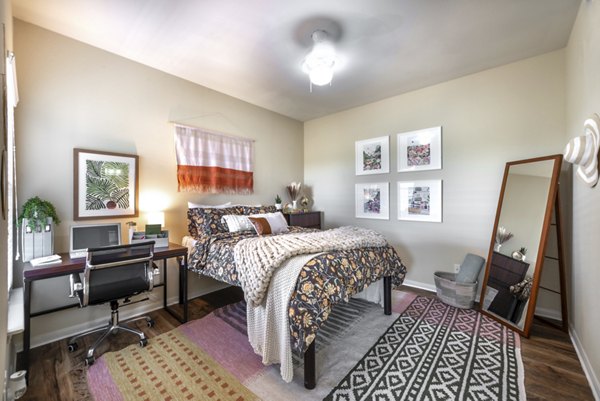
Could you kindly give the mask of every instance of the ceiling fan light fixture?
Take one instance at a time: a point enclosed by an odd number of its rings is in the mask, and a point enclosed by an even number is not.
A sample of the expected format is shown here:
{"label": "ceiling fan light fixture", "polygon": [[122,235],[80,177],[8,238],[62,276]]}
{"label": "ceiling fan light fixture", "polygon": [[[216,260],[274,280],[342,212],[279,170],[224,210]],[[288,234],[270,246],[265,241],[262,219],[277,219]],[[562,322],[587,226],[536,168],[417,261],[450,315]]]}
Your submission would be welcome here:
{"label": "ceiling fan light fixture", "polygon": [[302,66],[303,71],[309,75],[312,91],[312,85],[323,86],[331,83],[333,77],[335,64],[336,64],[336,56],[335,49],[330,41],[328,41],[327,33],[322,30],[316,30],[311,36],[314,43],[313,48],[309,54],[304,59]]}
{"label": "ceiling fan light fixture", "polygon": [[310,71],[309,76],[310,81],[313,85],[322,86],[326,85],[331,83],[333,76],[333,68],[318,68]]}

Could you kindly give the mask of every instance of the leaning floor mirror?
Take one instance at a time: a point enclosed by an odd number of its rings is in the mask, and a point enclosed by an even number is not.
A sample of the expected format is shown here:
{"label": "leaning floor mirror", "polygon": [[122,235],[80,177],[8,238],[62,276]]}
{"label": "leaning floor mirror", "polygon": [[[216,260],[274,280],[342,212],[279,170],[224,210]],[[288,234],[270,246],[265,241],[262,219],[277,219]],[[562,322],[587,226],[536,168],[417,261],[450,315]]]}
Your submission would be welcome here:
{"label": "leaning floor mirror", "polygon": [[480,303],[481,312],[510,327],[528,338],[535,310],[537,293],[544,260],[544,253],[558,189],[558,180],[562,159],[562,154],[512,162],[506,164],[490,246],[482,289]]}

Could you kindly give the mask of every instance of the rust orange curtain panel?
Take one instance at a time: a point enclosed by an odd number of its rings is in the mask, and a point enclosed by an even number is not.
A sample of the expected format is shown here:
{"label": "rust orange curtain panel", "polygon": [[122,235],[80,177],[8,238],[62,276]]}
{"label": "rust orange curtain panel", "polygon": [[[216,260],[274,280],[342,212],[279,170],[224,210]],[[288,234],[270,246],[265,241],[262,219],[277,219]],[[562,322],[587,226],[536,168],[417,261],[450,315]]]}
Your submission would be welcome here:
{"label": "rust orange curtain panel", "polygon": [[254,140],[230,136],[198,128],[175,124],[175,138],[177,162],[177,168],[178,190],[192,192],[249,194],[253,192],[253,166]]}

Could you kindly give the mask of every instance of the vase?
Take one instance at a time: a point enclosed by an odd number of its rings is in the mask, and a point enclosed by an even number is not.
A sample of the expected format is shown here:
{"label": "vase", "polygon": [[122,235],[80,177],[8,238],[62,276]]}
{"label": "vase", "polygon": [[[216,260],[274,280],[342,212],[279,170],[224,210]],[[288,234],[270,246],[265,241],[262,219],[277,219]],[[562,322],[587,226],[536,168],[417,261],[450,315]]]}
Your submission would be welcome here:
{"label": "vase", "polygon": [[502,244],[498,243],[495,243],[494,250],[496,252],[500,252],[500,251]]}
{"label": "vase", "polygon": [[297,210],[297,200],[293,200],[292,203],[292,208],[293,210]]}
{"label": "vase", "polygon": [[280,210],[282,209],[282,205],[281,203],[277,203],[275,204],[276,210]]}

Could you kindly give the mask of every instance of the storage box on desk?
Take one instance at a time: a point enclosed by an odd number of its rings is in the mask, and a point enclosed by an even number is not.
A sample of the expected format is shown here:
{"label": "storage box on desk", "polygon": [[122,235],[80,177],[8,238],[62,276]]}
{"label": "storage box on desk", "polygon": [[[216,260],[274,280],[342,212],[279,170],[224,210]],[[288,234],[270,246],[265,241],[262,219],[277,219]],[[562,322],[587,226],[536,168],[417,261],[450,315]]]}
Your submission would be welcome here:
{"label": "storage box on desk", "polygon": [[439,271],[434,273],[434,279],[438,298],[445,303],[459,308],[468,309],[473,307],[477,290],[478,282],[470,283],[466,283],[456,282],[456,273],[442,272]]}
{"label": "storage box on desk", "polygon": [[163,248],[169,246],[169,237],[168,230],[163,230],[160,234],[148,235],[144,232],[134,232],[132,238],[130,242],[132,244],[141,243],[151,241],[155,241],[154,248]]}
{"label": "storage box on desk", "polygon": [[22,224],[22,242],[23,262],[27,262],[35,258],[52,255],[54,252],[53,246],[54,234],[54,226],[52,218],[48,217],[47,220],[47,224],[43,227],[36,227],[36,229],[32,230],[28,227],[29,219],[23,219]]}

